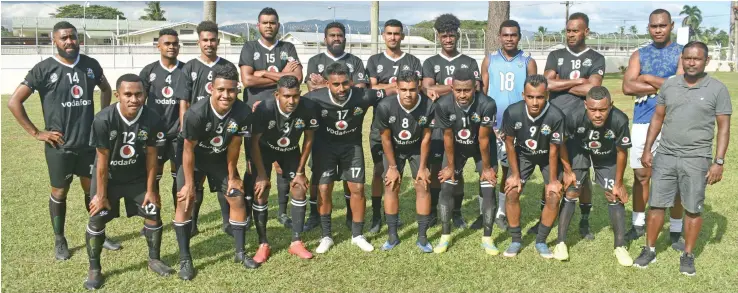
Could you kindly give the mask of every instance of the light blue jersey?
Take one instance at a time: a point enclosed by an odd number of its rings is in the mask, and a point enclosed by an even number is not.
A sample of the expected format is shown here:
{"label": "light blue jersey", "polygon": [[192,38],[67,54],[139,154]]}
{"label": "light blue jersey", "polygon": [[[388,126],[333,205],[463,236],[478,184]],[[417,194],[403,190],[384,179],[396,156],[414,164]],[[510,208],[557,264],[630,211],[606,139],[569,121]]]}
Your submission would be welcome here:
{"label": "light blue jersey", "polygon": [[497,119],[496,128],[501,129],[503,113],[508,106],[522,100],[522,94],[527,73],[527,67],[530,60],[532,59],[529,53],[524,52],[520,50],[517,55],[509,60],[505,57],[500,49],[489,54],[489,64],[488,69],[489,79],[487,95],[491,97],[495,100],[497,107]]}

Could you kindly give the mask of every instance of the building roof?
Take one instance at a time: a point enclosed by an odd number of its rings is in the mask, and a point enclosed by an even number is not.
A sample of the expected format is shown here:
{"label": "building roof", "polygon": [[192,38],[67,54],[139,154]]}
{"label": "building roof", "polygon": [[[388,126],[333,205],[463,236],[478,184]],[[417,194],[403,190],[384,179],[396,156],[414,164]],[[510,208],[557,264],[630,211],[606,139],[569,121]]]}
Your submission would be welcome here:
{"label": "building roof", "polygon": [[87,38],[96,39],[100,39],[115,38],[115,34],[111,31],[86,31],[85,33],[87,36]]}
{"label": "building roof", "polygon": [[[118,37],[134,36],[144,34],[151,32],[157,32],[160,30],[167,28],[171,28],[187,24],[195,26],[198,24],[186,21],[181,21],[183,22],[168,23],[154,27],[150,27],[143,29],[137,30],[126,34],[122,34]],[[219,33],[235,37],[240,37],[239,35],[228,32],[223,30],[219,30]]]}
{"label": "building roof", "polygon": [[41,30],[51,30],[55,24],[61,21],[66,21],[71,23],[80,31],[86,26],[87,30],[104,31],[114,31],[118,28],[123,31],[125,31],[130,28],[131,31],[135,31],[153,27],[157,27],[169,23],[165,21],[128,20],[104,19],[98,19],[62,18],[12,17],[12,29],[18,29],[22,28],[35,29],[36,25]]}
{"label": "building roof", "polygon": [[[295,39],[302,42],[307,43],[319,43],[324,41],[324,36],[323,32],[316,33],[314,32],[289,32],[281,38],[284,39],[290,36]],[[403,45],[425,45],[430,46],[434,45],[434,42],[419,36],[406,36],[402,42]],[[368,44],[372,43],[370,35],[358,34],[346,34],[346,43],[364,43]]]}

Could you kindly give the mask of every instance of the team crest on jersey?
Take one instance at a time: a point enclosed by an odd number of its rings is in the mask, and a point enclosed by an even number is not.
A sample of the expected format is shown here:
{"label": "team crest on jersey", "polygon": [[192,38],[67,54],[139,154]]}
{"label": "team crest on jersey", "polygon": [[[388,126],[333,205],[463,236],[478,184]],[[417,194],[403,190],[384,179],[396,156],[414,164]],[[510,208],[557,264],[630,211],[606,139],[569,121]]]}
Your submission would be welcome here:
{"label": "team crest on jersey", "polygon": [[418,123],[420,126],[424,126],[427,122],[427,117],[425,116],[421,116],[420,118],[419,116]]}
{"label": "team crest on jersey", "polygon": [[84,91],[83,90],[79,85],[75,85],[70,89],[70,93],[75,99],[79,99],[82,96]]}
{"label": "team crest on jersey", "polygon": [[335,123],[335,125],[336,129],[340,130],[344,130],[348,127],[348,123],[347,122],[343,120],[340,120]]}
{"label": "team crest on jersey", "polygon": [[582,66],[586,67],[590,67],[592,64],[592,60],[588,58],[583,61]]}
{"label": "team crest on jersey", "polygon": [[403,129],[403,130],[398,133],[398,137],[402,140],[409,140],[412,136],[411,132]]}
{"label": "team crest on jersey", "polygon": [[318,123],[317,119],[311,119],[310,122],[311,126],[314,126],[318,124]]}
{"label": "team crest on jersey", "polygon": [[359,79],[363,79],[364,78],[364,74],[360,72],[357,74]]}
{"label": "team crest on jersey", "polygon": [[577,132],[577,133],[581,133],[580,134],[585,132],[585,128],[583,127],[578,127]]}
{"label": "team crest on jersey", "polygon": [[464,139],[468,139],[470,137],[471,133],[472,132],[467,129],[460,129],[457,134],[459,138]]}
{"label": "team crest on jersey", "polygon": [[280,59],[283,60],[283,61],[288,59],[288,55],[287,52],[281,52],[280,55]]}
{"label": "team crest on jersey", "polygon": [[350,73],[353,73],[354,72],[354,68],[352,64],[346,63],[346,65],[349,69]]}
{"label": "team crest on jersey", "polygon": [[471,117],[471,121],[475,123],[481,122],[480,117],[477,113],[473,113]]}
{"label": "team crest on jersey", "polygon": [[614,132],[612,130],[608,129],[606,132],[604,137],[608,139],[613,139],[615,136]]}
{"label": "team crest on jersey", "polygon": [[404,65],[402,69],[403,70],[409,70],[410,69],[408,65]]}
{"label": "team crest on jersey", "polygon": [[550,126],[546,125],[548,124],[543,124],[540,132],[542,133],[540,134],[546,135],[546,136],[550,134],[551,130]]}
{"label": "team crest on jersey", "polygon": [[456,116],[455,114],[451,114],[449,117],[449,121],[454,121],[456,120]]}
{"label": "team crest on jersey", "polygon": [[91,79],[95,79],[95,75],[93,70],[91,68],[87,68],[87,74],[86,72],[87,77]]}
{"label": "team crest on jersey", "polygon": [[223,145],[223,137],[221,136],[215,136],[217,137],[213,137],[210,141],[210,143],[212,146],[219,147]]}
{"label": "team crest on jersey", "polygon": [[355,107],[353,114],[355,116],[356,116],[360,115],[364,113],[363,109],[359,107]]}
{"label": "team crest on jersey", "polygon": [[514,126],[514,129],[517,130],[521,129],[522,127],[522,123],[520,122],[516,122]]}
{"label": "team crest on jersey", "polygon": [[164,139],[165,136],[163,132],[158,132],[157,135],[157,139],[161,140]]}
{"label": "team crest on jersey", "polygon": [[434,71],[435,73],[439,73],[440,71],[441,70],[439,65],[435,65],[434,67]]}
{"label": "team crest on jersey", "polygon": [[232,121],[231,120],[227,128],[227,132],[232,133],[236,133],[238,130],[238,126],[236,122]]}
{"label": "team crest on jersey", "polygon": [[569,78],[570,79],[578,79],[581,75],[579,70],[574,70],[570,73]]}
{"label": "team crest on jersey", "polygon": [[250,137],[248,129],[248,126],[243,126],[240,131],[239,133],[241,134],[248,135],[248,137]]}
{"label": "team crest on jersey", "polygon": [[138,139],[142,141],[144,141],[148,140],[148,132],[146,130],[142,129],[138,131]]}
{"label": "team crest on jersey", "polygon": [[381,64],[377,66],[377,73],[381,73],[383,70],[383,64],[382,66]]}
{"label": "team crest on jersey", "polygon": [[122,146],[119,152],[120,156],[125,159],[128,159],[134,156],[136,152],[135,153],[135,148],[131,145],[130,145],[127,144]]}
{"label": "team crest on jersey", "polygon": [[321,115],[322,117],[326,117],[328,115],[328,111],[324,109],[324,110],[321,111]]}
{"label": "team crest on jersey", "polygon": [[255,60],[255,61],[259,59],[260,57],[260,53],[258,52],[254,52],[253,56],[253,60]]}
{"label": "team crest on jersey", "polygon": [[206,130],[206,132],[211,130],[212,128],[212,123],[210,122],[209,121],[206,125],[205,132]]}
{"label": "team crest on jersey", "polygon": [[161,92],[163,96],[167,98],[171,98],[173,94],[173,89],[169,86],[163,87]]}
{"label": "team crest on jersey", "polygon": [[152,82],[156,79],[156,73],[151,73],[149,76],[149,81]]}
{"label": "team crest on jersey", "polygon": [[116,130],[112,130],[109,135],[110,135],[109,139],[111,140],[115,140],[117,136],[117,132]]}
{"label": "team crest on jersey", "polygon": [[277,140],[277,145],[280,147],[285,147],[289,145],[290,143],[290,139],[286,137],[283,137]]}
{"label": "team crest on jersey", "polygon": [[317,68],[318,68],[318,72],[321,73],[324,71],[324,66],[323,64],[319,64]]}
{"label": "team crest on jersey", "polygon": [[467,69],[470,67],[466,64],[462,64],[461,67],[463,69]]}
{"label": "team crest on jersey", "polygon": [[295,120],[294,127],[299,130],[304,128],[305,126],[305,124],[303,120],[299,118]]}
{"label": "team crest on jersey", "polygon": [[532,139],[527,139],[525,142],[526,147],[527,147],[532,150],[538,149],[537,148],[537,141]]}
{"label": "team crest on jersey", "polygon": [[601,147],[601,143],[598,141],[590,141],[587,146],[590,149],[599,149]]}
{"label": "team crest on jersey", "polygon": [[444,80],[444,85],[451,85],[453,81],[453,78],[451,77],[446,77]]}
{"label": "team crest on jersey", "polygon": [[558,66],[562,66],[564,62],[564,58],[558,58],[557,62]]}
{"label": "team crest on jersey", "polygon": [[197,74],[196,72],[192,72],[191,74],[191,78],[194,82],[197,78]]}
{"label": "team crest on jersey", "polygon": [[388,120],[389,123],[394,123],[396,121],[396,117],[394,116],[390,116]]}
{"label": "team crest on jersey", "polygon": [[51,83],[55,83],[58,79],[58,75],[56,73],[52,73],[52,75],[50,77],[50,81]]}

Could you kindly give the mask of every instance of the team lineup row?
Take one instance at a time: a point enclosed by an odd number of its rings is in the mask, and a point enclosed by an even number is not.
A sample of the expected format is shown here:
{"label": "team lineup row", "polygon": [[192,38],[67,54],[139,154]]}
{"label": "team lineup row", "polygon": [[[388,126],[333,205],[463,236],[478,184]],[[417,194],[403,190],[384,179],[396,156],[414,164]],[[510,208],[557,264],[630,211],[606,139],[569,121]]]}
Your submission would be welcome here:
{"label": "team lineup row", "polygon": [[[374,168],[372,176],[372,233],[381,230],[382,202],[389,236],[380,249],[389,251],[399,244],[398,196],[404,166],[410,166],[416,197],[418,232],[416,244],[421,253],[445,253],[452,244],[452,226],[466,227],[460,212],[464,164],[472,158],[479,174],[480,215],[471,227],[484,230],[481,244],[486,254],[500,254],[491,237],[494,223],[511,234],[512,242],[502,255],[514,258],[522,248],[519,197],[528,178],[538,166],[545,185],[539,222],[529,233],[536,234],[535,250],[544,258],[568,259],[566,236],[578,199],[583,213],[579,231],[584,238],[593,238],[588,222],[591,199],[590,167],[594,170],[595,182],[604,189],[614,236],[614,256],[623,267],[634,264],[625,245],[645,233],[634,202],[634,227],[626,233],[624,204],[630,201],[623,180],[629,152],[632,169],[650,169],[659,129],[648,129],[658,105],[670,104],[663,95],[655,95],[669,77],[684,73],[682,81],[704,73],[707,49],[701,42],[679,46],[668,38],[673,24],[669,12],[659,9],[650,14],[649,29],[655,44],[633,53],[623,91],[638,96],[631,134],[629,116],[613,106],[610,92],[601,85],[605,70],[605,58],[585,45],[589,19],[582,13],[572,14],[567,23],[567,47],[549,53],[543,75],[537,75],[537,62],[519,48],[520,26],[512,19],[502,23],[498,34],[503,47],[487,55],[481,65],[456,50],[460,20],[447,13],[436,18],[435,28],[444,51],[422,62],[401,50],[402,24],[396,20],[386,21],[383,35],[387,50],[370,58],[366,65],[357,57],[345,52],[345,30],[339,22],[325,26],[326,52],[310,58],[305,79],[294,45],[276,39],[280,21],[275,10],[266,7],[258,16],[261,38],[244,44],[239,61],[240,75],[235,65],[217,55],[218,25],[206,21],[197,26],[201,56],[184,64],[178,61],[179,42],[176,30],[162,29],[157,43],[162,58],[146,66],[139,74],[124,74],[115,83],[117,103],[110,105],[112,90],[96,60],[80,54],[74,26],[62,21],[53,28],[57,54],[35,65],[12,96],[9,106],[22,127],[44,143],[52,189],[49,201],[57,260],[71,257],[64,234],[66,197],[73,175],[80,176],[90,217],[85,233],[90,264],[84,288],[97,289],[104,283],[100,259],[102,249],[117,250],[120,245],[105,237],[105,224],[120,215],[120,199],[124,199],[126,215],[144,217],[143,233],[149,246],[149,268],[163,277],[175,272],[160,259],[162,225],[159,181],[166,161],[170,161],[173,179],[174,225],[180,257],[178,276],[186,281],[194,278],[195,270],[190,252],[190,238],[198,233],[197,223],[206,177],[220,204],[224,231],[234,238],[234,261],[255,270],[271,256],[266,230],[271,170],[276,169],[280,204],[278,220],[293,231],[288,252],[306,260],[313,257],[299,236],[304,230],[321,227],[322,237],[315,253],[324,254],[333,246],[331,220],[333,182],[343,181],[352,244],[367,252],[375,250],[363,235],[366,203],[364,195],[365,169],[362,126],[368,109],[374,110],[369,139]],[[683,250],[694,274],[693,242],[681,240],[681,205],[677,199],[671,222],[672,248]],[[45,130],[37,130],[21,105],[36,90],[43,101]],[[680,194],[687,215],[700,213],[705,186],[694,194]],[[260,243],[253,259],[244,251],[245,230],[254,223]],[[634,265],[645,267],[655,259],[652,239]],[[443,233],[434,248],[426,237],[426,230],[440,221]],[[676,198],[665,195],[651,199],[652,208],[673,207]],[[558,239],[552,253],[545,241],[558,217]],[[102,110],[95,115],[92,94],[95,88],[100,87]],[[243,144],[248,169],[241,174],[237,168]],[[724,97],[718,92],[718,113],[725,113]],[[303,96],[299,88],[303,79],[310,91]],[[286,214],[288,197],[291,201],[290,216]],[[649,188],[641,188],[641,203]],[[722,169],[710,183],[719,182]],[[310,180],[305,174],[312,160]]]}

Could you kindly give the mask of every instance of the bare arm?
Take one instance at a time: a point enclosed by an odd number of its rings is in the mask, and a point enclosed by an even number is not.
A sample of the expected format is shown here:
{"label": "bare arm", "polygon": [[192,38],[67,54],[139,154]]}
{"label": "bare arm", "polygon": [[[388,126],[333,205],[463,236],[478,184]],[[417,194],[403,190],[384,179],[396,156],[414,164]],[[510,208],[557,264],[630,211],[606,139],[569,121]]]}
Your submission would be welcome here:
{"label": "bare arm", "polygon": [[646,141],[644,146],[644,150],[648,150],[652,149],[653,144],[655,141],[658,135],[661,131],[663,122],[665,115],[665,105],[657,105],[655,108],[654,114],[652,117],[647,133]]}
{"label": "bare arm", "polygon": [[240,149],[242,142],[242,136],[233,136],[229,145],[227,149],[227,157],[228,175],[228,179],[231,180],[236,179],[240,179],[240,175],[238,171],[238,162],[240,153]]}
{"label": "bare arm", "polygon": [[563,144],[559,145],[551,143],[550,145],[549,156],[549,170],[551,170],[548,175],[549,177],[549,183],[556,182],[558,182],[558,172],[552,170],[558,170],[560,149]]}
{"label": "bare arm", "polygon": [[447,165],[448,167],[453,169],[455,168],[454,145],[454,136],[453,132],[451,128],[448,128],[444,129],[444,138],[443,136],[444,144],[444,149],[445,155],[447,159]]}
{"label": "bare arm", "polygon": [[97,86],[100,88],[101,92],[101,98],[100,96],[101,104],[101,109],[106,107],[110,105],[112,96],[112,91],[111,87],[104,75],[101,79],[101,83]]}
{"label": "bare arm", "polygon": [[[108,163],[109,159],[109,150],[104,148],[96,148],[97,161],[96,172],[96,186],[97,188],[95,196],[100,198],[103,202],[107,197],[107,191],[108,181],[109,167]],[[147,166],[148,164],[148,156],[147,158]]]}
{"label": "bare arm", "polygon": [[580,96],[586,96],[590,89],[595,86],[601,86],[602,84],[603,76],[595,74],[596,75],[592,75],[587,79],[584,80],[586,81],[582,84],[571,88],[568,92],[575,95]]}
{"label": "bare arm", "polygon": [[293,76],[297,78],[298,82],[302,82],[303,77],[302,72],[302,65],[295,61],[290,61],[281,72],[277,72],[265,71],[262,76],[269,79],[276,83],[282,76]]}
{"label": "bare arm", "polygon": [[183,130],[184,116],[190,106],[189,102],[185,100],[180,100],[179,104],[180,108],[179,113],[179,131],[181,132]]}
{"label": "bare arm", "polygon": [[386,160],[387,160],[388,166],[386,166],[390,168],[394,166],[396,169],[397,165],[395,158],[394,149],[392,143],[391,130],[388,128],[381,131],[381,138],[382,146]]}
{"label": "bare arm", "polygon": [[581,78],[569,80],[563,80],[556,77],[557,73],[553,70],[548,70],[544,72],[544,76],[547,78],[548,84],[548,90],[553,92],[566,91],[576,86],[584,84],[586,81],[586,79]]}
{"label": "bare arm", "polygon": [[[374,89],[378,90],[383,89],[387,90],[396,88],[396,84],[392,83],[393,84],[384,84],[378,83],[377,79],[375,77],[371,77],[370,79],[371,83],[371,88]],[[387,94],[388,96],[390,95],[388,94]]]}
{"label": "bare arm", "polygon": [[624,172],[627,164],[628,150],[624,148],[618,147],[617,147],[616,170],[615,186],[616,185],[623,185],[623,182]]}
{"label": "bare arm", "polygon": [[305,130],[304,133],[304,137],[301,155],[299,164],[296,173],[304,173],[305,167],[312,150],[313,141],[315,130]]}
{"label": "bare arm", "polygon": [[263,160],[261,155],[260,142],[261,133],[253,135],[252,139],[251,156],[250,156],[254,163],[256,168],[258,177],[266,178],[268,176],[264,167]]}
{"label": "bare arm", "polygon": [[421,155],[419,165],[419,170],[425,170],[427,167],[427,159],[430,152],[431,132],[432,134],[432,132],[430,128],[425,128],[423,134],[423,138],[421,142],[420,155]]}
{"label": "bare arm", "polygon": [[634,96],[641,96],[646,95],[653,94],[657,92],[657,88],[647,82],[644,81],[639,78],[640,73],[640,69],[639,52],[635,51],[631,56],[629,60],[628,66],[623,78],[622,90],[625,95]]}
{"label": "bare arm", "polygon": [[422,89],[425,94],[432,100],[434,100],[443,95],[447,94],[451,92],[451,87],[447,85],[436,85],[434,78],[424,77],[422,81]]}
{"label": "bare arm", "polygon": [[514,176],[519,176],[519,169],[518,154],[517,154],[514,146],[515,136],[506,133],[505,138],[505,145],[506,153],[508,157],[509,170],[509,174],[511,174]]}
{"label": "bare arm", "polygon": [[492,128],[488,127],[481,126],[479,129],[479,145],[481,158],[482,162],[482,166],[483,170],[492,168],[492,162],[490,158],[489,152],[490,144],[490,137],[497,139]]}
{"label": "bare arm", "polygon": [[716,158],[725,158],[726,153],[728,148],[730,133],[730,121],[731,115],[717,115],[716,118],[718,126],[717,142],[716,151]]}
{"label": "bare arm", "polygon": [[527,72],[526,72],[528,76],[537,74],[537,64],[535,60],[536,59],[531,58],[530,59],[527,66]]}
{"label": "bare arm", "polygon": [[194,149],[198,142],[199,141],[188,140],[190,139],[184,139],[183,147],[182,160],[182,166],[184,174],[185,180],[184,185],[194,186],[195,181],[194,174]]}
{"label": "bare arm", "polygon": [[482,89],[484,94],[488,93],[489,85],[489,72],[488,74],[489,61],[488,56],[485,56],[481,65],[481,69]]}
{"label": "bare arm", "polygon": [[240,66],[241,72],[241,78],[242,82],[245,87],[254,87],[258,88],[271,86],[276,85],[276,81],[263,76],[267,73],[264,71],[259,71],[257,75],[253,67],[246,65]]}
{"label": "bare arm", "polygon": [[38,128],[34,125],[28,116],[23,103],[29,98],[32,93],[32,89],[27,86],[22,84],[17,87],[15,91],[12,95],[8,103],[8,107],[11,112],[15,118],[22,127],[29,134],[35,138],[39,132]]}

